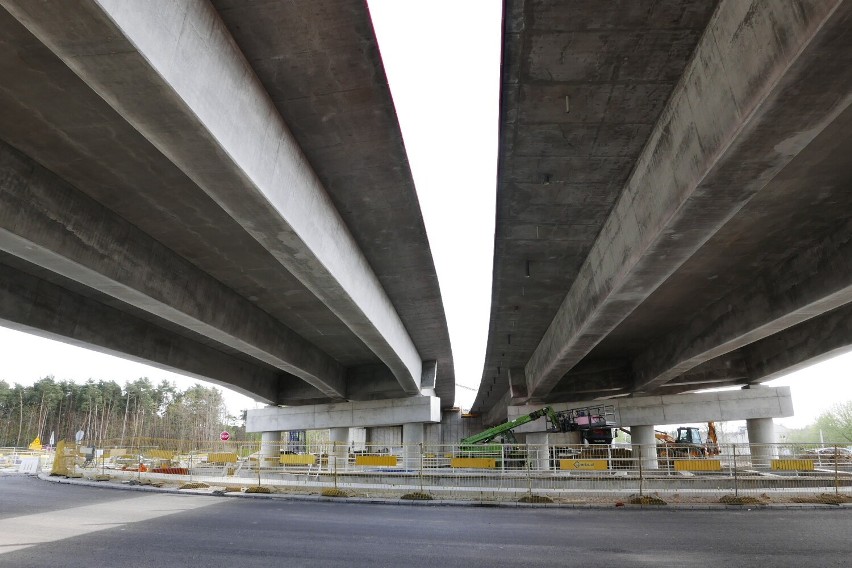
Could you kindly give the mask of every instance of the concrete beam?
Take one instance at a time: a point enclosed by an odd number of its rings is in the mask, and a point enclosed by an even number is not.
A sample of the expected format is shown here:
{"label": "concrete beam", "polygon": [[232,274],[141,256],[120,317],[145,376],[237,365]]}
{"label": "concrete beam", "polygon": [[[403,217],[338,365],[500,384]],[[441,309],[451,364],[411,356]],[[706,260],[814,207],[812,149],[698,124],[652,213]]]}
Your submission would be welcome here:
{"label": "concrete beam", "polygon": [[726,360],[732,357],[739,357],[744,361],[751,383],[762,383],[841,354],[852,349],[852,303],[831,312],[815,317],[763,340],[753,343],[738,351],[727,355],[721,359]]}
{"label": "concrete beam", "polygon": [[0,141],[0,249],[64,277],[271,365],[300,378],[331,398],[344,399],[343,368],[334,360],[256,306],[110,211],[5,144]]}
{"label": "concrete beam", "polygon": [[0,325],[66,343],[132,360],[218,384],[263,402],[278,403],[278,394],[282,384],[289,382],[301,382],[297,378],[261,365],[255,365],[163,328],[92,299],[74,293],[64,288],[12,267],[0,255]]}
{"label": "concrete beam", "polygon": [[[619,424],[625,426],[675,424],[714,421],[744,420],[754,418],[772,418],[793,416],[792,398],[789,387],[770,388],[760,387],[752,389],[695,394],[684,394],[616,399],[607,401],[595,401],[593,404],[607,404],[613,406]],[[534,405],[508,407],[508,419],[513,419],[541,407]],[[519,433],[540,432],[545,430],[544,420],[522,426],[515,430]],[[593,403],[587,402],[560,403],[551,405],[556,411],[588,406]]]}
{"label": "concrete beam", "polygon": [[527,382],[523,367],[522,367],[508,369],[509,396],[513,404],[524,404],[528,399]]}
{"label": "concrete beam", "polygon": [[202,189],[346,324],[392,371],[406,394],[419,394],[422,361],[419,354],[383,288],[267,94],[209,2],[178,3],[167,0],[133,3],[116,0],[82,0],[73,4],[57,0],[37,3],[15,0],[2,0],[2,5],[112,107]]}
{"label": "concrete beam", "polygon": [[685,328],[679,329],[653,343],[649,349],[634,359],[635,384],[634,393],[650,392],[703,363],[841,306],[852,301],[852,282],[848,279],[852,271],[852,221],[846,221],[837,232],[814,244],[810,249],[765,273],[757,275],[752,284],[721,298],[711,306],[701,311]]}
{"label": "concrete beam", "polygon": [[399,399],[315,405],[283,408],[269,408],[249,410],[247,415],[246,428],[248,432],[279,431],[337,428],[396,426],[411,423],[441,423],[440,399],[436,397],[417,396]]}
{"label": "concrete beam", "polygon": [[671,381],[664,387],[655,389],[654,395],[674,394],[686,391],[737,385],[763,383],[846,352],[852,349],[852,303],[813,318],[700,365]]}
{"label": "concrete beam", "polygon": [[809,68],[849,47],[842,33],[852,8],[838,0],[805,4],[728,0],[720,3],[681,80],[650,137],[631,176],[558,311],[525,368],[531,398],[545,398],[564,375],[583,358],[774,177],[848,105],[852,96],[838,99],[831,93],[846,92],[846,76],[833,77],[838,85],[801,88]]}

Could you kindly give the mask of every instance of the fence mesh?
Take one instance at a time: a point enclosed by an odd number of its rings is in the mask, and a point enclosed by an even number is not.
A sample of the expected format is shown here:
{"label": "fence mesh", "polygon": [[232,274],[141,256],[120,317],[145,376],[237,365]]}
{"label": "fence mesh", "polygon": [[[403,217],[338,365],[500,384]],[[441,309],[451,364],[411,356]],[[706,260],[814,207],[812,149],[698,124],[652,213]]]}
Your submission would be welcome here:
{"label": "fence mesh", "polygon": [[852,502],[852,452],[844,446],[819,444],[724,444],[712,449],[666,444],[647,446],[560,445],[488,444],[473,446],[420,444],[392,446],[361,446],[356,450],[332,442],[293,444],[235,442],[195,443],[183,440],[135,439],[104,443],[99,448],[68,443],[54,457],[53,471],[95,479],[186,487],[210,487],[224,491],[258,491],[398,498],[427,498],[484,501],[551,500],[564,503],[597,503],[639,498],[675,502],[841,502]]}

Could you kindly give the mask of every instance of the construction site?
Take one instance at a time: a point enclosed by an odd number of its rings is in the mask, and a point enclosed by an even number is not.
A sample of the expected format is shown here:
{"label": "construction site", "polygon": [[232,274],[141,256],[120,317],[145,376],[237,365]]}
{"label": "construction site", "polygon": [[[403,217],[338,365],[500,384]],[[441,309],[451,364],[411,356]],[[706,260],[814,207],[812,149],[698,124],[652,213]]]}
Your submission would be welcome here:
{"label": "construction site", "polygon": [[[852,450],[838,444],[755,444],[719,443],[714,421],[703,427],[691,425],[656,431],[654,445],[614,442],[618,433],[630,434],[630,429],[619,426],[613,406],[604,404],[559,410],[546,406],[498,425],[464,437],[457,444],[371,444],[363,438],[348,444],[326,441],[309,441],[305,431],[286,432],[278,443],[236,442],[224,439],[206,444],[184,440],[130,439],[122,441],[104,441],[98,446],[61,442],[52,453],[8,454],[0,459],[7,469],[92,481],[182,489],[205,493],[254,492],[337,497],[455,501],[490,503],[525,502],[575,504],[760,503],[852,503]],[[519,441],[515,430],[530,425],[543,428],[550,434],[575,443],[553,441],[542,445]]]}

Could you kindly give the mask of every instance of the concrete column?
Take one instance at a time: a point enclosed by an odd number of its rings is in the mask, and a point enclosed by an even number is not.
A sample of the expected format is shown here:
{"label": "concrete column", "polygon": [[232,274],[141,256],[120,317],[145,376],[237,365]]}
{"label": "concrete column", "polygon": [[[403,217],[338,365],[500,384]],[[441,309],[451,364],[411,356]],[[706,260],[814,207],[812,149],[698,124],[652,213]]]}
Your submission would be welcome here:
{"label": "concrete column", "polygon": [[350,441],[350,433],[349,428],[345,427],[329,428],[329,439],[332,447],[330,451],[328,468],[333,471],[336,461],[337,470],[340,471],[347,468],[348,462],[348,457]]}
{"label": "concrete column", "polygon": [[773,418],[753,418],[746,421],[752,463],[752,467],[762,469],[769,469],[771,460],[776,457],[777,449],[774,445],[776,441]]}
{"label": "concrete column", "polygon": [[402,425],[403,459],[403,467],[406,469],[419,471],[420,465],[420,457],[421,445],[424,441],[424,423],[407,423]]}
{"label": "concrete column", "polygon": [[653,425],[630,426],[632,448],[634,457],[640,456],[640,446],[641,448],[641,462],[643,470],[655,470],[659,468],[656,449],[657,444]]}
{"label": "concrete column", "polygon": [[557,462],[552,462],[551,457],[553,448],[564,448],[569,451],[560,457],[567,459],[571,451],[578,450],[583,443],[580,432],[550,433],[526,433],[526,440],[529,456],[531,469],[545,471],[553,470],[559,468],[558,460],[560,456],[556,456]]}
{"label": "concrete column", "polygon": [[263,465],[267,466],[272,465],[277,465],[279,460],[278,457],[280,453],[282,432],[278,431],[267,431],[261,433],[261,439],[260,456],[263,461]]}

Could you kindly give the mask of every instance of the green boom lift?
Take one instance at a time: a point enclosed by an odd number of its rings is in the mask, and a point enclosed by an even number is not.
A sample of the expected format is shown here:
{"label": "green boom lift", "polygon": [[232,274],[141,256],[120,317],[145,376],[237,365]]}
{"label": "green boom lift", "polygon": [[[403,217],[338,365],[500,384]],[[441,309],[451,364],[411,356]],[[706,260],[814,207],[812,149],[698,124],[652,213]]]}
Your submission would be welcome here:
{"label": "green boom lift", "polygon": [[[473,457],[494,457],[506,466],[513,467],[524,467],[526,456],[524,450],[514,445],[518,443],[512,431],[515,428],[546,416],[551,424],[559,424],[559,419],[553,409],[549,407],[545,407],[532,412],[461,440],[459,450],[462,455]],[[512,445],[507,447],[503,444]]]}

